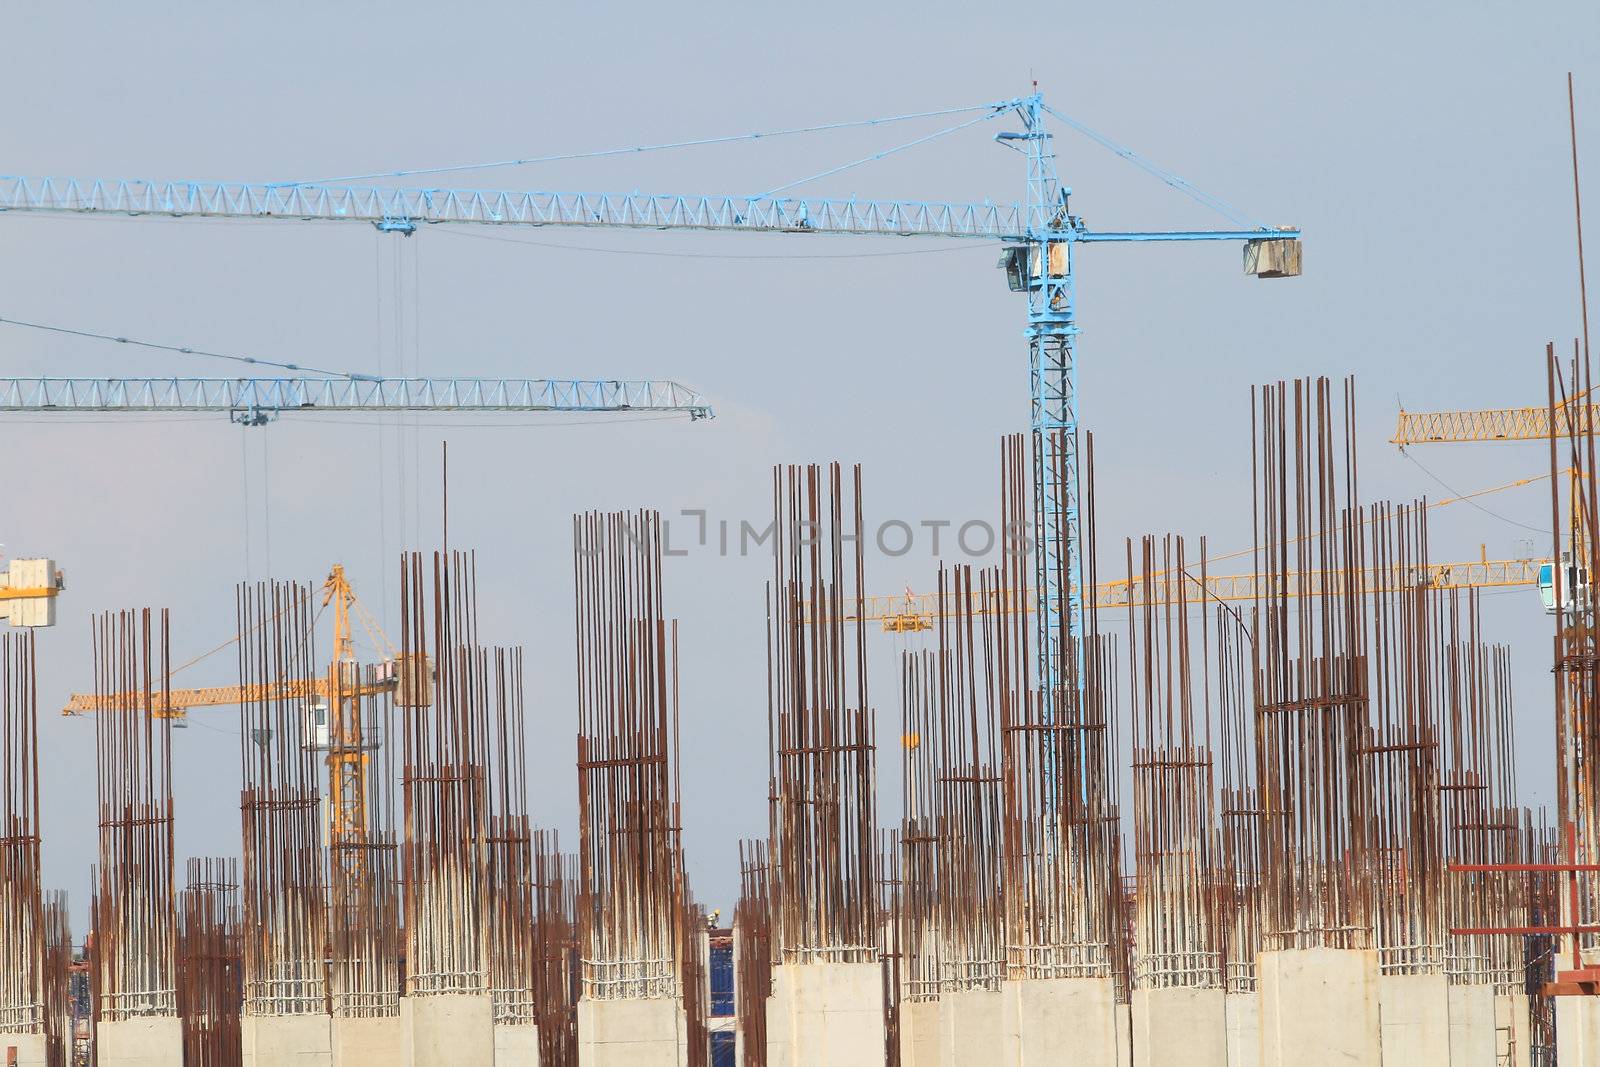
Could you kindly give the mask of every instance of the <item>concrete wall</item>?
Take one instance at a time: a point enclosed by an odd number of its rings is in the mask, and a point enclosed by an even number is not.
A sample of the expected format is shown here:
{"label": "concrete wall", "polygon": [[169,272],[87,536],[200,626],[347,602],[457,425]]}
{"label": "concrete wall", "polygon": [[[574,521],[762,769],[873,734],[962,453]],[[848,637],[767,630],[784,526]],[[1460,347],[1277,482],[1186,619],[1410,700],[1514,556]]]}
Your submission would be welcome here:
{"label": "concrete wall", "polygon": [[1018,979],[1002,983],[1002,1034],[998,1067],[1054,1067],[1067,1063],[1075,1067],[1117,1067],[1117,1011],[1112,980],[1092,978]]}
{"label": "concrete wall", "polygon": [[1530,999],[1525,993],[1496,995],[1495,1004],[1497,1062],[1512,1067],[1532,1067]]}
{"label": "concrete wall", "polygon": [[1243,994],[1226,994],[1224,1001],[1228,1067],[1260,1067],[1260,1013],[1258,997],[1255,993]]}
{"label": "concrete wall", "polygon": [[1117,1003],[1115,1007],[1115,1061],[1118,1067],[1132,1067],[1134,1060],[1133,1009],[1131,1004]]}
{"label": "concrete wall", "polygon": [[176,1016],[138,1018],[116,1022],[99,1022],[96,1027],[96,1067],[183,1067],[182,1024]]}
{"label": "concrete wall", "polygon": [[584,1067],[682,1067],[687,1061],[686,1022],[681,1003],[675,999],[656,999],[599,1000],[581,999],[578,1005],[579,1063]]}
{"label": "concrete wall", "polygon": [[1496,1054],[1495,999],[1493,985],[1452,985],[1449,990],[1449,1060],[1451,1067],[1499,1067]]}
{"label": "concrete wall", "polygon": [[991,1067],[999,1045],[1002,1025],[1002,1000],[998,990],[969,990],[945,994],[937,1003],[940,1034],[940,1053],[938,1063],[946,1067]]}
{"label": "concrete wall", "polygon": [[1556,1007],[1557,1061],[1561,1067],[1600,1067],[1600,999],[1584,996],[1561,996],[1554,998]]}
{"label": "concrete wall", "polygon": [[0,1064],[14,1064],[18,1067],[47,1067],[47,1040],[45,1034],[0,1032]]}
{"label": "concrete wall", "polygon": [[496,1023],[494,1027],[495,1067],[539,1067],[539,1031],[536,1025],[511,1025]]}
{"label": "concrete wall", "polygon": [[900,1002],[898,1035],[900,1051],[900,1067],[939,1067],[941,1050],[940,1029],[940,1006],[938,1001],[907,1001]]}
{"label": "concrete wall", "polygon": [[240,1020],[242,1067],[332,1067],[332,1020],[329,1015],[265,1016],[243,1016]]}
{"label": "concrete wall", "polygon": [[1416,975],[1381,975],[1378,982],[1382,1051],[1382,1063],[1387,1067],[1408,1067],[1415,1064],[1432,1063],[1442,1064],[1451,1063],[1452,1028],[1451,1007],[1451,990],[1446,976],[1440,973]]}
{"label": "concrete wall", "polygon": [[1375,951],[1318,948],[1262,952],[1258,958],[1258,991],[1260,999],[1261,1067],[1381,1067],[1378,961]]}
{"label": "concrete wall", "polygon": [[1225,995],[1222,989],[1169,988],[1165,989],[1134,989],[1132,996],[1132,1067],[1163,1067],[1180,1063],[1190,1067],[1227,1067],[1227,1028]]}
{"label": "concrete wall", "polygon": [[397,1064],[403,1059],[402,1023],[399,1016],[375,1018],[351,1018],[335,1016],[331,1021],[332,1067],[363,1067],[368,1064]]}
{"label": "concrete wall", "polygon": [[877,963],[813,963],[780,965],[773,970],[773,995],[768,1004],[768,1067],[798,1067],[825,1064],[829,1067],[881,1067],[884,1058],[885,1024],[883,1005],[882,966]]}
{"label": "concrete wall", "polygon": [[464,995],[405,996],[401,998],[401,1063],[406,1067],[494,1067],[493,1010],[490,995]]}

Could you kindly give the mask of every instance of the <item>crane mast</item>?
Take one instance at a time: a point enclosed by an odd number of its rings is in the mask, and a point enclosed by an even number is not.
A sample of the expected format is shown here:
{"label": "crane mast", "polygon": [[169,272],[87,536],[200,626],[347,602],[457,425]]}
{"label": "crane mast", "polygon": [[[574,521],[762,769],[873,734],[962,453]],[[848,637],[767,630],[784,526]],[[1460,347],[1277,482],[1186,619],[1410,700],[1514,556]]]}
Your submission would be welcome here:
{"label": "crane mast", "polygon": [[[1244,243],[1244,273],[1270,279],[1300,274],[1299,229],[1265,226],[1052,107],[1036,89],[1032,94],[954,111],[981,112],[979,117],[910,144],[1014,113],[1022,128],[998,132],[994,139],[1026,156],[1025,203],[834,199],[774,195],[696,195],[375,187],[331,182],[212,182],[0,176],[0,211],[359,222],[405,237],[430,224],[546,227],[961,239],[1005,242],[1008,282],[1027,296],[1033,483],[1037,681],[1048,710],[1063,697],[1063,640],[1077,647],[1076,686],[1081,686],[1084,591],[1081,524],[1075,246],[1086,243],[1226,241]],[[1232,230],[1092,231],[1068,209],[1069,189],[1061,185],[1049,115],[1237,224]],[[227,408],[264,421],[290,405],[236,403]],[[697,417],[709,412],[698,396],[659,402]],[[379,393],[352,403],[361,410],[394,405]],[[25,401],[10,409],[37,411],[41,405]],[[459,402],[452,398],[436,408],[450,409]],[[393,177],[438,171],[393,172]]]}
{"label": "crane mast", "polygon": [[1039,686],[1050,708],[1060,699],[1063,622],[1068,641],[1083,636],[1082,566],[1078,541],[1080,526],[1075,291],[1067,195],[1058,178],[1052,136],[1043,123],[1042,98],[1036,93],[1019,107],[1028,164],[1027,256],[1030,266],[1027,291],[1031,397],[1030,426],[1033,439],[1035,588]]}

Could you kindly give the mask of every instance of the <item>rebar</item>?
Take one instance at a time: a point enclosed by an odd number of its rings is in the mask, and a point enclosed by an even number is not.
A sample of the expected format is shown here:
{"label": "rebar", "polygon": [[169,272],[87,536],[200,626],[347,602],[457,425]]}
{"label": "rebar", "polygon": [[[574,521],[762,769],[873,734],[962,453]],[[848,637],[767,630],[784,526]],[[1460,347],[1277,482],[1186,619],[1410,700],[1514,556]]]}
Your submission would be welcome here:
{"label": "rebar", "polygon": [[40,861],[38,731],[35,644],[32,633],[0,636],[0,1033],[45,1033],[52,1020],[47,1007],[48,988],[45,960],[47,938]]}
{"label": "rebar", "polygon": [[[1477,592],[1464,597],[1454,590],[1436,614],[1444,645],[1437,681],[1446,705],[1442,783],[1444,848],[1450,864],[1488,866],[1523,863],[1524,817],[1516,802],[1515,743],[1509,649],[1483,642]],[[1524,925],[1532,882],[1526,872],[1470,870],[1452,873],[1445,904],[1451,928],[1480,929]],[[1501,993],[1522,987],[1521,945],[1505,935],[1460,934],[1449,937],[1446,965],[1454,984],[1494,984]]]}
{"label": "rebar", "polygon": [[[992,634],[1002,752],[1001,757],[1007,978],[1115,978],[1119,996],[1125,995],[1127,970],[1120,873],[1116,767],[1109,755],[1117,750],[1115,715],[1117,683],[1112,642],[1100,636],[1097,610],[1090,604],[1084,635],[1064,631],[1073,613],[1062,610],[1060,687],[1050,694],[1039,692],[1030,622],[1020,613],[1009,614]],[[1054,545],[1030,547],[1057,560],[1087,560],[1085,583],[1096,584],[1092,436],[1083,451],[1087,507],[1080,525],[1070,530],[1059,516],[1034,524],[1029,473],[1036,467],[1023,435],[1012,435],[1001,443],[1001,529],[1008,531],[1034,529]],[[1009,551],[1000,581],[1006,589],[1025,589],[1031,567],[1026,552]],[[1057,460],[1071,451],[1057,444],[1047,450]],[[1077,537],[1085,543],[1068,548],[1061,541]]]}
{"label": "rebar", "polygon": [[975,989],[998,990],[1005,968],[1004,906],[1001,885],[1001,822],[998,723],[999,690],[1004,678],[995,654],[997,619],[984,615],[980,626],[971,609],[990,600],[1000,581],[999,569],[986,569],[975,578],[971,567],[940,568],[938,579],[939,624],[936,650],[905,654],[903,666],[903,710],[902,733],[905,824],[901,833],[905,866],[921,868],[907,916],[917,927],[900,935],[913,949],[917,970],[912,999]]}
{"label": "rebar", "polygon": [[[361,746],[355,757],[364,763],[359,785],[364,791],[365,825],[363,839],[334,843],[334,852],[360,850],[361,861],[330,855],[329,956],[330,995],[334,1016],[352,1018],[391,1018],[399,1015],[401,946],[398,848],[394,825],[394,691],[384,690],[359,699],[337,694],[329,700],[357,700],[354,713],[362,717]],[[366,667],[367,689],[375,688],[380,668]],[[337,731],[347,719],[342,714],[333,721]],[[335,748],[351,742],[332,737]]]}
{"label": "rebar", "polygon": [[[1134,983],[1138,988],[1221,988],[1224,984],[1224,941],[1216,882],[1216,820],[1211,746],[1213,693],[1210,663],[1210,604],[1190,605],[1188,575],[1191,564],[1183,537],[1142,539],[1137,573],[1132,540],[1125,544],[1130,585],[1142,574],[1142,605],[1129,611],[1129,689],[1132,705],[1133,814],[1136,903]],[[1203,539],[1197,565],[1203,589],[1208,563]]]}
{"label": "rebar", "polygon": [[1439,592],[1402,577],[1428,573],[1426,508],[1418,502],[1403,508],[1380,503],[1357,513],[1365,536],[1365,565],[1374,573],[1396,575],[1403,580],[1380,582],[1375,589],[1361,589],[1371,719],[1362,728],[1357,754],[1362,762],[1358,775],[1368,791],[1367,859],[1372,938],[1383,974],[1436,974],[1449,969],[1445,948],[1446,891],[1441,816],[1440,698],[1451,691],[1440,686],[1434,665],[1440,658],[1438,627],[1433,607]]}
{"label": "rebar", "polygon": [[183,1021],[183,1052],[185,1067],[237,1067],[242,1061],[241,1038],[241,992],[244,987],[243,929],[239,902],[240,884],[238,862],[232,858],[206,857],[187,860],[187,883],[179,898],[178,965],[178,1009]]}
{"label": "rebar", "polygon": [[504,1025],[537,1025],[537,986],[542,966],[536,936],[539,895],[538,875],[534,861],[534,834],[527,810],[525,731],[522,650],[498,649],[495,654],[490,717],[491,784],[487,868],[487,881],[490,898],[490,982],[495,1022]]}
{"label": "rebar", "polygon": [[252,696],[277,691],[292,681],[315,676],[312,645],[313,625],[310,587],[291,583],[263,582],[239,586],[236,594],[240,687],[249,696],[240,705],[242,864],[243,958],[243,1015],[265,1017],[330,1013],[327,959],[326,886],[323,849],[319,838],[321,769],[315,753],[313,709],[301,703]]}
{"label": "rebar", "polygon": [[147,610],[104,613],[93,622],[96,707],[96,763],[99,839],[93,903],[93,991],[98,1022],[176,1015],[176,929],[173,892],[174,859],[171,760],[171,720],[157,712],[170,706],[170,650],[167,613]]}
{"label": "rebar", "polygon": [[[1262,887],[1264,948],[1368,948],[1372,941],[1367,825],[1368,797],[1357,752],[1368,721],[1369,698],[1360,574],[1360,515],[1355,508],[1357,473],[1351,431],[1355,416],[1352,382],[1345,383],[1341,422],[1335,423],[1332,387],[1326,378],[1268,385],[1252,395],[1255,555],[1260,581],[1253,615],[1255,692],[1264,855]],[[1302,598],[1291,592],[1312,571],[1340,571],[1344,579],[1318,597]]]}
{"label": "rebar", "polygon": [[541,1063],[568,1067],[577,1062],[577,1026],[576,1007],[580,992],[577,931],[575,908],[579,880],[577,856],[561,852],[555,832],[543,831],[533,834],[534,875],[538,896],[533,928],[535,953],[539,969],[535,985],[536,1013]]}
{"label": "rebar", "polygon": [[574,577],[577,607],[579,824],[582,877],[578,904],[584,997],[597,1000],[677,998],[681,995],[679,976],[685,937],[679,804],[677,627],[664,616],[661,575],[662,543],[660,516],[651,510],[632,513],[589,513],[574,517]]}
{"label": "rebar", "polygon": [[[477,644],[476,555],[456,551],[432,554],[431,582],[425,581],[422,552],[405,553],[401,567],[402,663],[411,681],[404,683],[402,777],[405,826],[402,860],[406,995],[486,994],[489,987],[489,909],[485,840],[488,835],[488,651]],[[428,663],[435,672],[429,693]]]}
{"label": "rebar", "polygon": [[770,871],[766,841],[760,840],[740,841],[741,892],[734,913],[737,959],[735,1023],[743,1037],[743,1067],[767,1067],[767,1001],[771,994],[773,962]]}
{"label": "rebar", "polygon": [[878,961],[875,795],[875,723],[868,692],[865,631],[858,625],[847,638],[846,614],[861,615],[864,580],[861,471],[854,467],[849,503],[840,464],[776,467],[773,479],[774,573],[768,588],[768,673],[771,877],[775,960],[783,964]]}
{"label": "rebar", "polygon": [[74,954],[66,891],[52,890],[44,894],[44,1005],[46,1044],[46,1067],[65,1067],[72,1062],[74,1007],[71,995],[71,988]]}

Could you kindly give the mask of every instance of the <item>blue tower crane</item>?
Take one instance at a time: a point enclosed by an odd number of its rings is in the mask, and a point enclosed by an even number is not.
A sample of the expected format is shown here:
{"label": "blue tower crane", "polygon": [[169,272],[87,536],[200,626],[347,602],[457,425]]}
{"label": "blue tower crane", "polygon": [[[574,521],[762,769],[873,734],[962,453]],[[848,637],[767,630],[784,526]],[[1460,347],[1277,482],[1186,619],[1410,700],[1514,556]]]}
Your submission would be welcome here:
{"label": "blue tower crane", "polygon": [[[997,133],[995,140],[1024,154],[1027,168],[1025,202],[1012,204],[810,198],[782,196],[615,194],[376,186],[334,182],[214,182],[0,176],[0,211],[367,223],[385,232],[409,236],[423,226],[457,224],[508,226],[973,239],[1006,243],[1003,261],[1011,288],[1026,293],[1031,402],[1030,423],[1035,445],[1034,512],[1039,684],[1043,693],[1059,697],[1062,684],[1061,641],[1083,634],[1083,565],[1079,555],[1077,324],[1075,303],[1076,245],[1093,243],[1222,241],[1244,243],[1246,272],[1261,277],[1296,276],[1300,271],[1299,229],[1263,226],[1051,106],[1038,93],[936,115],[976,110],[980,116],[955,128],[1012,115],[1021,128]],[[1234,230],[1094,231],[1069,211],[1069,190],[1060,183],[1048,115],[1236,222]],[[757,138],[751,135],[648,147],[665,148]],[[453,167],[385,175],[399,177],[476,168]],[[925,136],[892,152],[931,140]],[[1059,530],[1060,538],[1036,535]]]}

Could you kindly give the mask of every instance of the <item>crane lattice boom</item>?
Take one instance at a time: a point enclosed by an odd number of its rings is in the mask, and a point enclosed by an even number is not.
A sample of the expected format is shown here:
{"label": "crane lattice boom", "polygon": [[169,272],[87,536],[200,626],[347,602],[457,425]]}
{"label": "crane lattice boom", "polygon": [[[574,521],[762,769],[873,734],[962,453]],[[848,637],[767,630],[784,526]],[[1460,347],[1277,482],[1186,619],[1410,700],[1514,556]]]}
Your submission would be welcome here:
{"label": "crane lattice boom", "polygon": [[85,412],[156,413],[210,412],[227,414],[235,422],[256,426],[288,413],[342,412],[347,413],[439,412],[465,413],[632,412],[682,413],[693,419],[711,418],[713,411],[702,395],[673,381],[592,379],[384,378],[356,377],[214,378],[0,378],[0,411],[33,414]]}

